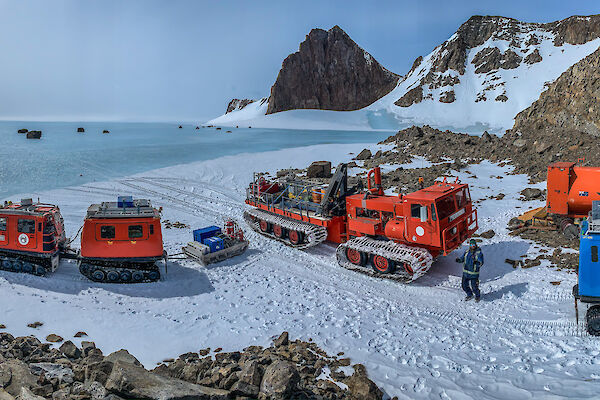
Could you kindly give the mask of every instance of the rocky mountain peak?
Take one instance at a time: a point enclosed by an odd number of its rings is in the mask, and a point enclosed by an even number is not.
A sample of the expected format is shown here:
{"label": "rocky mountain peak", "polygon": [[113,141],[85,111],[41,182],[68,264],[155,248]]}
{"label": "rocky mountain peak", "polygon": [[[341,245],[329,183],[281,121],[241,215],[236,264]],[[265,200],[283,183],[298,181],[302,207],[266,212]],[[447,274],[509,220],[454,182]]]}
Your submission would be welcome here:
{"label": "rocky mountain peak", "polygon": [[399,76],[382,67],[370,54],[358,46],[337,24],[329,30],[313,29],[299,47],[298,51],[290,55],[284,60],[276,81],[272,87],[268,105],[267,114],[294,109],[315,109],[345,111],[356,110],[367,106],[391,91],[397,84]]}
{"label": "rocky mountain peak", "polygon": [[[474,102],[488,101],[504,102],[512,100],[508,89],[509,79],[498,72],[502,70],[513,70],[525,65],[532,65],[542,62],[544,58],[556,54],[562,58],[568,58],[563,49],[553,49],[567,44],[582,45],[600,37],[600,15],[585,17],[576,16],[550,23],[534,23],[522,22],[512,18],[497,16],[482,16],[478,15],[470,18],[460,26],[456,33],[426,57],[417,59],[410,72],[399,86],[407,89],[398,91],[399,97],[394,104],[405,108],[426,100],[450,103],[460,99],[455,94],[455,87],[468,80],[471,88],[474,83],[477,91],[474,95]],[[575,60],[564,67],[574,64]]]}

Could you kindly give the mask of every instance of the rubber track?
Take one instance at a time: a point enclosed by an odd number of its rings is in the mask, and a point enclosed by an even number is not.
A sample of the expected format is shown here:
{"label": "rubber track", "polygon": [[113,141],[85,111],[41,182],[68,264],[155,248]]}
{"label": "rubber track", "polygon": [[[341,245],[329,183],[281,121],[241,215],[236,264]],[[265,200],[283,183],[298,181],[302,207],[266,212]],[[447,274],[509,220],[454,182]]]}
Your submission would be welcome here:
{"label": "rubber track", "polygon": [[[255,231],[263,235],[277,240],[291,247],[299,249],[306,249],[318,245],[326,240],[328,233],[325,227],[315,225],[305,222],[298,221],[291,218],[281,216],[257,209],[252,209],[244,211],[244,218],[250,227]],[[259,220],[264,220],[271,224],[279,225],[288,230],[295,230],[303,233],[305,238],[304,242],[297,245],[293,244],[287,240],[279,238],[273,234],[261,231],[259,224]]]}
{"label": "rubber track", "polygon": [[580,321],[578,325],[575,321],[566,321],[528,320],[506,318],[504,320],[507,327],[518,330],[524,333],[540,336],[568,336],[591,337],[586,329],[585,322]]}
{"label": "rubber track", "polygon": [[[159,281],[161,276],[158,262],[156,262],[151,266],[147,266],[139,268],[127,268],[115,266],[94,264],[87,262],[80,262],[78,265],[79,272],[91,281],[103,283],[125,284],[146,283]],[[135,272],[141,272],[143,276],[142,280],[136,281],[131,280],[127,281],[122,281],[121,276],[125,272],[132,274]],[[104,271],[104,279],[100,281],[93,278],[92,274],[97,269]],[[115,281],[109,281],[107,276],[109,271],[113,271],[119,273],[119,278]],[[156,277],[152,279],[149,274],[154,271]]]}
{"label": "rubber track", "polygon": [[[433,256],[425,249],[409,246],[390,241],[375,240],[368,237],[356,237],[338,246],[336,251],[336,255],[339,265],[347,269],[355,271],[375,277],[408,283],[413,281],[424,275],[431,267],[433,263]],[[395,273],[391,274],[384,274],[376,272],[371,267],[357,265],[350,262],[346,256],[346,250],[348,247],[367,254],[370,260],[370,255],[378,255],[389,259],[399,264]],[[412,269],[413,273],[411,274],[404,270],[402,263],[408,263]]]}

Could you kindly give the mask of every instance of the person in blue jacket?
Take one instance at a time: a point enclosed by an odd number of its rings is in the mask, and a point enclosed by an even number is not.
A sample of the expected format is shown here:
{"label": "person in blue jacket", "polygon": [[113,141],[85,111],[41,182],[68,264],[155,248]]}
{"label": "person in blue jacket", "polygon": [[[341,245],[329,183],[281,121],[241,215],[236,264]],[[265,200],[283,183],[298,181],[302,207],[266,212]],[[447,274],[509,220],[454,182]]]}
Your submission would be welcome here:
{"label": "person in blue jacket", "polygon": [[476,302],[479,302],[481,296],[479,288],[479,272],[484,263],[484,258],[482,250],[477,246],[477,242],[471,238],[469,247],[462,256],[456,259],[456,263],[463,263],[462,288],[466,294],[465,300],[467,301],[472,299],[474,293]]}

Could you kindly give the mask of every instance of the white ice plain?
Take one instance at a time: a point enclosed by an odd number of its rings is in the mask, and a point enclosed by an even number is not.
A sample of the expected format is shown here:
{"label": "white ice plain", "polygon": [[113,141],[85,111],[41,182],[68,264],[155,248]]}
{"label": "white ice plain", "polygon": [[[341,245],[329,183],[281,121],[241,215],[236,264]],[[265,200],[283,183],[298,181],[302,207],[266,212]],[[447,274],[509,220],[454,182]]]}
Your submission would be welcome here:
{"label": "white ice plain", "polygon": [[[537,245],[509,236],[505,227],[510,218],[542,202],[520,202],[518,192],[528,185],[526,176],[505,174],[511,169],[485,162],[467,167],[475,176],[460,172],[461,179],[470,184],[474,199],[483,199],[502,191],[504,200],[484,200],[478,205],[480,230],[494,229],[497,235],[481,244],[487,261],[481,272],[482,301],[465,303],[460,286],[461,267],[454,263],[457,253],[438,259],[429,274],[410,285],[382,281],[342,269],[336,264],[333,245],[324,244],[307,251],[297,251],[246,230],[252,245],[243,256],[204,268],[187,261],[171,262],[165,279],[159,283],[134,285],[95,284],[80,276],[73,263],[64,260],[55,274],[44,278],[0,271],[0,320],[13,335],[34,335],[42,340],[52,332],[79,343],[72,335],[83,330],[106,354],[125,347],[149,368],[164,359],[208,347],[223,347],[225,351],[240,350],[247,345],[269,345],[271,337],[287,329],[292,338],[311,339],[332,354],[343,351],[356,363],[365,364],[372,379],[389,395],[405,399],[465,399],[596,398],[600,392],[600,340],[585,335],[583,326],[575,324],[571,287],[577,281],[574,274],[542,266],[526,269],[514,269],[503,260],[540,252]],[[126,178],[30,195],[61,206],[69,234],[77,232],[88,204],[126,194],[149,198],[164,209],[163,218],[188,224],[193,228],[220,223],[227,215],[242,219],[244,191],[255,170],[273,172],[283,167],[305,167],[315,160],[348,161],[364,147],[377,149],[374,145],[322,145],[271,152],[239,155],[158,170]],[[163,229],[166,251],[176,253],[191,237],[191,230]],[[25,325],[38,320],[45,324],[35,331]],[[549,281],[561,281],[560,286],[552,286]]]}

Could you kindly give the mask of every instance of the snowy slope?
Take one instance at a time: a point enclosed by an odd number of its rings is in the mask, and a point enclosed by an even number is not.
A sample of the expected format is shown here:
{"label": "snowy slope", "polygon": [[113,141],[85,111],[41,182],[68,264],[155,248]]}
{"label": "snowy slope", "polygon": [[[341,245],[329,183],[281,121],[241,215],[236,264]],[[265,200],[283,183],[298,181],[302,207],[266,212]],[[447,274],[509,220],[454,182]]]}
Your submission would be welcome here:
{"label": "snowy slope", "polygon": [[[505,227],[508,219],[541,202],[520,203],[518,192],[528,184],[525,176],[505,175],[510,169],[486,162],[468,167],[473,174],[459,174],[470,185],[474,199],[483,199],[498,192],[498,180],[491,176],[504,175],[501,190],[507,195],[502,201],[484,200],[478,207],[481,230],[495,229],[497,236],[481,244],[487,260],[481,274],[483,300],[480,304],[462,302],[459,266],[454,263],[455,253],[437,260],[429,274],[410,285],[374,279],[337,267],[334,246],[325,244],[304,252],[292,249],[246,230],[252,246],[243,256],[205,268],[188,261],[171,261],[166,280],[153,284],[127,285],[100,285],[82,278],[71,261],[63,261],[55,275],[43,278],[0,271],[0,320],[12,334],[44,337],[51,332],[72,340],[73,334],[82,329],[106,353],[125,347],[149,367],[165,358],[210,346],[230,350],[269,343],[269,337],[287,329],[292,337],[311,338],[331,353],[344,352],[355,362],[365,363],[372,378],[390,395],[405,399],[463,399],[596,398],[600,390],[600,340],[583,335],[582,327],[575,325],[570,290],[576,276],[544,267],[513,269],[503,259],[540,251],[536,246],[508,235]],[[217,223],[227,214],[242,219],[244,191],[254,170],[271,171],[287,167],[305,167],[314,159],[328,159],[335,163],[349,159],[365,145],[322,145],[257,154],[240,155],[162,169],[132,177],[30,195],[61,205],[68,232],[73,234],[79,227],[88,204],[127,193],[151,198],[155,205],[164,207],[163,218],[189,224],[192,228]],[[191,238],[191,230],[164,229],[166,249],[173,254]],[[37,320],[45,323],[39,330],[27,329],[26,324]],[[561,281],[560,286],[551,286],[549,281]]]}
{"label": "snowy slope", "polygon": [[[385,109],[395,114],[401,121],[436,126],[449,126],[461,128],[481,124],[491,128],[504,130],[512,127],[517,113],[528,107],[537,99],[547,83],[552,82],[571,66],[595,51],[600,45],[600,39],[596,39],[582,45],[572,45],[567,43],[557,47],[553,44],[554,34],[540,30],[517,35],[522,47],[511,46],[510,41],[490,38],[483,44],[467,51],[466,72],[462,75],[451,68],[442,74],[433,72],[432,63],[444,49],[440,46],[427,56],[416,69],[391,92],[368,108],[375,109]],[[515,69],[496,69],[486,73],[477,73],[473,60],[480,50],[498,48],[502,54],[510,49],[523,58],[537,49],[543,61],[532,64],[522,62]],[[406,108],[395,105],[394,102],[419,85],[423,86],[423,100]],[[422,78],[431,73],[439,79],[445,77],[457,77],[461,82],[455,85],[433,88],[429,85],[421,83]],[[453,91],[457,99],[450,103],[442,103],[439,98],[447,91]],[[527,37],[534,34],[542,41],[537,45],[525,45]],[[507,101],[496,100],[497,96],[507,96]]]}
{"label": "snowy slope", "polygon": [[579,25],[579,32],[592,31],[590,24],[598,22],[598,16],[581,18],[575,17],[548,24],[526,23],[503,17],[473,17],[463,24],[457,32],[418,62],[390,93],[364,109],[347,112],[316,110],[295,110],[266,115],[267,105],[257,106],[258,102],[218,117],[208,122],[216,125],[233,126],[241,124],[262,127],[309,129],[381,129],[382,122],[386,129],[398,129],[414,124],[428,124],[438,128],[481,132],[485,129],[499,134],[513,126],[515,116],[538,99],[547,84],[555,80],[570,67],[600,47],[600,39],[593,32],[580,44],[569,44],[559,27]]}

